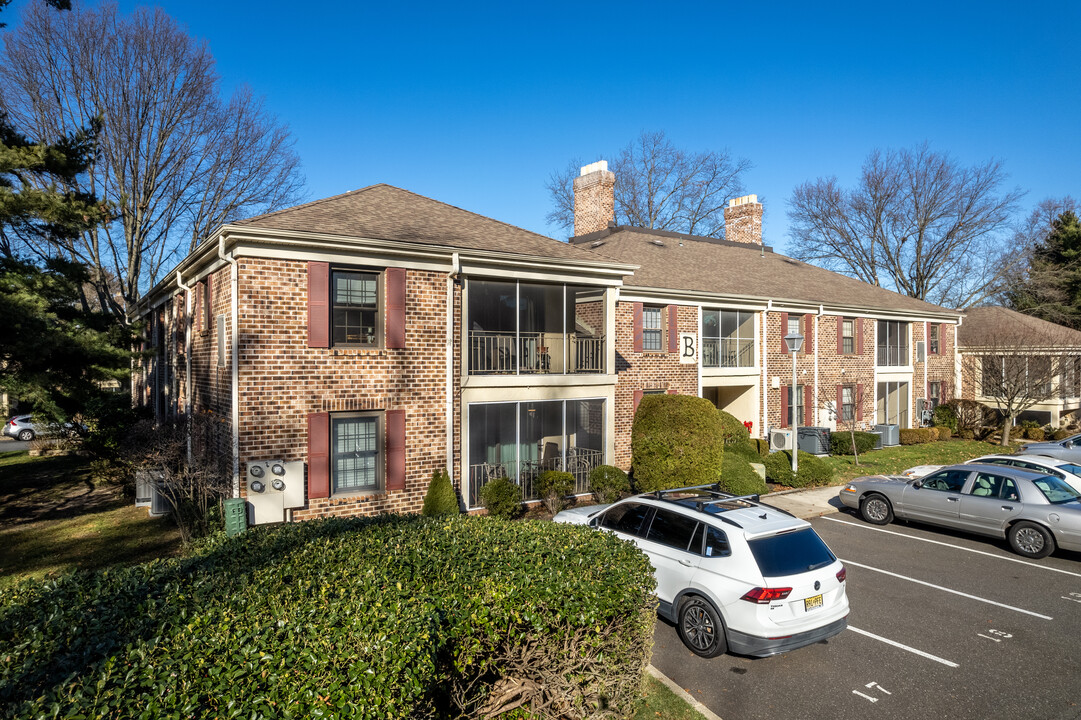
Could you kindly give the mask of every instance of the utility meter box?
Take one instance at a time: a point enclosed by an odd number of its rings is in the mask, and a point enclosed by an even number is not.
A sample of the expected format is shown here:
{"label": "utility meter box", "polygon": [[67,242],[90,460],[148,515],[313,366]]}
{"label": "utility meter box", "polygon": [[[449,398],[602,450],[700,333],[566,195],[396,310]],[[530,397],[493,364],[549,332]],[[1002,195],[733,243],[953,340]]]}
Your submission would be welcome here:
{"label": "utility meter box", "polygon": [[249,462],[247,466],[246,479],[249,525],[283,522],[285,518],[284,509],[301,507],[305,504],[304,491],[304,463],[300,461],[263,460]]}

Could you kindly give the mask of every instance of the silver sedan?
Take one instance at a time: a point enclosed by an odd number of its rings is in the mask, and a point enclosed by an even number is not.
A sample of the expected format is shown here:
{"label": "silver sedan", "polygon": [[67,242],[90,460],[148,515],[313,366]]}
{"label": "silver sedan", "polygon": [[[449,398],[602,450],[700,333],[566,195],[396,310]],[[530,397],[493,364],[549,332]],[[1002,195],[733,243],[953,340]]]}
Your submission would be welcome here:
{"label": "silver sedan", "polygon": [[896,517],[1007,539],[1015,552],[1030,558],[1047,557],[1056,547],[1081,552],[1081,493],[1060,478],[1020,469],[993,465],[962,464],[945,467],[924,477],[912,479],[900,476],[876,476],[860,478],[845,485],[839,493],[840,502],[858,511],[867,522],[881,525],[888,524]]}

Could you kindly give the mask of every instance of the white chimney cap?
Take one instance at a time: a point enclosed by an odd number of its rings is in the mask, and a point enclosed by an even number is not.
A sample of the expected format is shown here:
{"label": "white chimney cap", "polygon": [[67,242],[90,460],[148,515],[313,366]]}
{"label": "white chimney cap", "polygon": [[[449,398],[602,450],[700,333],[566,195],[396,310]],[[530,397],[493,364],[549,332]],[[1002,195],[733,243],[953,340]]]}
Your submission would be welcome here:
{"label": "white chimney cap", "polygon": [[600,160],[598,161],[582,167],[580,172],[580,176],[585,176],[592,173],[600,171],[601,172],[608,172],[608,164],[606,160]]}
{"label": "white chimney cap", "polygon": [[758,202],[756,193],[736,198],[729,199],[729,207],[734,207],[746,204],[755,204]]}

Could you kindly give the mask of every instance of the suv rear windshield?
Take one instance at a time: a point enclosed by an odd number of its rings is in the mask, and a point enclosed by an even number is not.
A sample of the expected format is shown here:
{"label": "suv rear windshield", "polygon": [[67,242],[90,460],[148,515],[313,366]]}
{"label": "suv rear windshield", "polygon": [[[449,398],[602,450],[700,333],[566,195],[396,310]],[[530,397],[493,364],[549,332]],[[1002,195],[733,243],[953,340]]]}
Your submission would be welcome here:
{"label": "suv rear windshield", "polygon": [[812,528],[805,528],[799,530],[750,540],[748,544],[764,577],[780,577],[798,574],[828,566],[837,559]]}

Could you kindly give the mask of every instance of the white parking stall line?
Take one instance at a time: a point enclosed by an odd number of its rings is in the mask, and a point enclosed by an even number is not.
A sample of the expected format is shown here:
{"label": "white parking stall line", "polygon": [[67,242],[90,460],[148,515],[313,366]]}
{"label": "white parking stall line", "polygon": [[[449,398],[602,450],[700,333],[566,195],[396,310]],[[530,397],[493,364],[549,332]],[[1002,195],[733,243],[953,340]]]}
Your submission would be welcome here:
{"label": "white parking stall line", "polygon": [[821,519],[857,528],[875,531],[956,549],[983,555],[999,559],[1022,564],[1038,569],[1060,573],[1076,577],[1081,577],[1081,573],[1077,573],[1024,560],[955,545],[945,542],[915,536],[858,523],[849,522],[825,516]]}
{"label": "white parking stall line", "polygon": [[995,601],[948,588],[913,578],[841,558],[844,564],[869,570],[953,594],[988,604],[1051,621],[1052,617]]}
{"label": "white parking stall line", "polygon": [[849,625],[847,629],[906,651],[953,668],[959,667],[958,664],[926,652],[911,647],[890,639],[882,637],[861,629]]}

